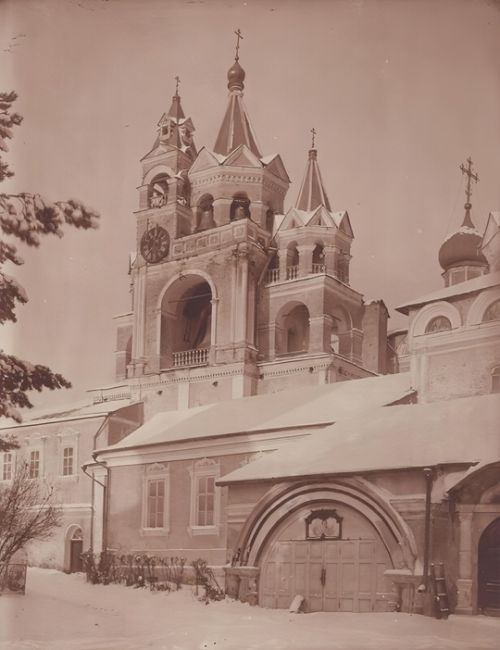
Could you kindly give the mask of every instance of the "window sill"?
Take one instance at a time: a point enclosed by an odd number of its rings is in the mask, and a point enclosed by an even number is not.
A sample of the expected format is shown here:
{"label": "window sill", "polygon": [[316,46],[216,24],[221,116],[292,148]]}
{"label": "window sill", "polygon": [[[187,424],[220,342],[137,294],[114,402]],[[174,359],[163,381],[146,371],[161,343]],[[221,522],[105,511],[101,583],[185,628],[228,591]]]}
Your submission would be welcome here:
{"label": "window sill", "polygon": [[58,479],[64,482],[77,482],[79,478],[77,474],[72,474],[70,475],[59,475]]}
{"label": "window sill", "polygon": [[140,534],[142,537],[161,536],[167,536],[169,533],[169,528],[141,528],[140,530]]}
{"label": "window sill", "polygon": [[219,535],[219,525],[212,525],[210,526],[189,526],[187,529],[190,536],[214,535]]}

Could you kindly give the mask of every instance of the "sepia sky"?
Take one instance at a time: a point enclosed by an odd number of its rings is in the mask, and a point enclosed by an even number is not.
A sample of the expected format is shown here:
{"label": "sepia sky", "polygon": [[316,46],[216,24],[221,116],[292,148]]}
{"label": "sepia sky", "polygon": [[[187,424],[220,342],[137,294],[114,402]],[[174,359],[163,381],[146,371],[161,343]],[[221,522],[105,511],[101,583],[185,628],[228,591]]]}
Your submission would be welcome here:
{"label": "sepia sky", "polygon": [[3,89],[19,92],[16,108],[24,117],[6,156],[17,175],[2,186],[1,191],[37,191],[53,200],[77,197],[101,212],[99,231],[68,231],[63,239],[47,239],[38,250],[19,248],[27,263],[16,274],[30,295],[29,304],[18,308],[18,324],[3,328],[2,345],[8,351],[63,373],[76,389],[36,397],[37,406],[75,401],[87,388],[113,383],[114,315],[129,311],[128,255],[135,247],[135,220],[141,171],[139,160],[153,145],[158,118],[169,108],[177,74],[181,79],[180,92],[185,113],[194,120],[196,147],[213,147],[227,102],[226,73],[234,58],[235,29],[242,29],[240,62],[246,71],[245,102],[263,154],[280,153],[292,180],[285,207],[295,202],[306,163],[311,127],[315,126],[319,163],[333,210],[348,210],[355,233],[350,284],[369,298],[383,298],[391,311],[390,328],[406,325],[403,316],[393,313],[397,303],[443,286],[436,255],[443,238],[462,223],[465,186],[458,166],[471,154],[480,178],[473,195],[473,219],[480,230],[490,210],[500,210],[500,4],[494,0],[238,0],[4,0],[0,2],[0,62]]}

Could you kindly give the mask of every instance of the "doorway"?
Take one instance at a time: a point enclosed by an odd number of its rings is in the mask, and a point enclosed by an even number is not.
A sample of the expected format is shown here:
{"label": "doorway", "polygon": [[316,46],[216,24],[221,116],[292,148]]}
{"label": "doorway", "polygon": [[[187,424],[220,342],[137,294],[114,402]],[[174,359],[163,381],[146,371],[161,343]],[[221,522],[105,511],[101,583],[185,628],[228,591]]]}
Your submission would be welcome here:
{"label": "doorway", "polygon": [[500,616],[500,517],[491,523],[485,530],[480,539],[478,553],[479,551],[478,564],[478,607],[485,614]]}
{"label": "doorway", "polygon": [[70,566],[69,573],[82,572],[83,570],[83,563],[82,559],[83,547],[83,536],[81,528],[77,528],[74,532],[71,538],[70,543]]}

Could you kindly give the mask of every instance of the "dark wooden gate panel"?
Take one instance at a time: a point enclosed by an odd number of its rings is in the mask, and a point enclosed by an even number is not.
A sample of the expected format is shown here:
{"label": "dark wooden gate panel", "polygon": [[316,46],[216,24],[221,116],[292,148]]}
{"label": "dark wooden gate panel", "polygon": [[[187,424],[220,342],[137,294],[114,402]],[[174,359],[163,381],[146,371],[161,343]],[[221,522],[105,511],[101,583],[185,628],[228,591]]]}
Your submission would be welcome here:
{"label": "dark wooden gate panel", "polygon": [[81,555],[83,552],[83,540],[79,539],[71,540],[70,553],[70,573],[79,572],[83,572],[83,565]]}
{"label": "dark wooden gate panel", "polygon": [[367,540],[346,540],[330,541],[326,540],[304,541],[275,541],[268,553],[262,567],[261,582],[261,603],[264,607],[277,608],[288,608],[296,594],[304,596],[304,609],[309,612],[320,611],[370,612],[379,611],[391,611],[395,600],[394,588],[390,580],[384,574],[385,569],[391,567],[387,551],[380,540],[369,539]]}

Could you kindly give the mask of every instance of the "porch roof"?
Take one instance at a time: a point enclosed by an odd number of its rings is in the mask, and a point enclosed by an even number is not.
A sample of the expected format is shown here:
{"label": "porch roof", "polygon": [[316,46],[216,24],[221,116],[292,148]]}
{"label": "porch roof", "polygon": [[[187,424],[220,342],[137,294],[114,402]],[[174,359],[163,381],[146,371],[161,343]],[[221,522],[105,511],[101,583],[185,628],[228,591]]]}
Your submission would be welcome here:
{"label": "porch roof", "polygon": [[98,455],[109,451],[194,439],[208,438],[255,432],[323,426],[371,408],[398,401],[412,394],[409,373],[373,377],[283,391],[276,393],[230,400],[183,410],[160,412],[117,444],[97,451]]}
{"label": "porch roof", "polygon": [[395,405],[389,408],[375,408],[364,413],[362,417],[353,417],[311,434],[236,470],[221,478],[218,483],[222,485],[249,481],[280,480],[310,476],[338,475],[383,470],[390,470],[450,464],[469,464],[500,459],[500,437],[497,432],[500,419],[500,400],[498,394],[480,396],[469,397],[426,404]]}

